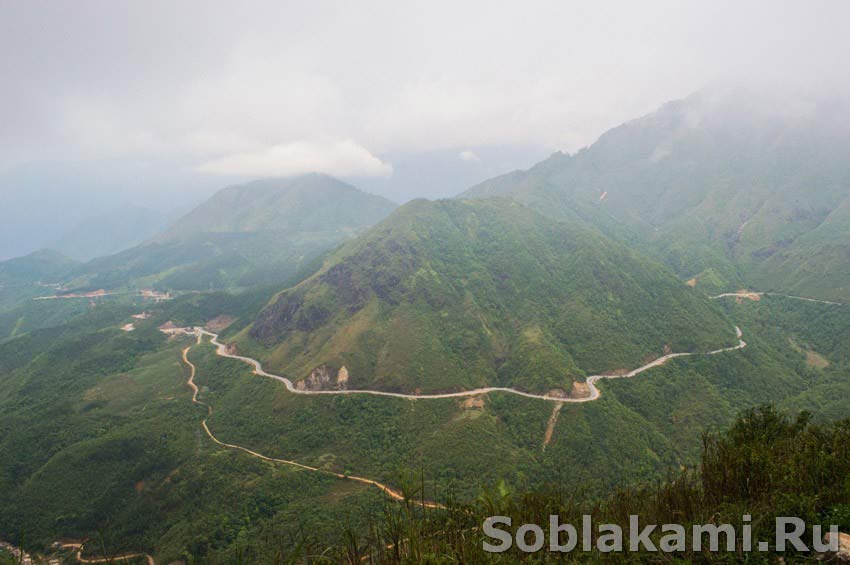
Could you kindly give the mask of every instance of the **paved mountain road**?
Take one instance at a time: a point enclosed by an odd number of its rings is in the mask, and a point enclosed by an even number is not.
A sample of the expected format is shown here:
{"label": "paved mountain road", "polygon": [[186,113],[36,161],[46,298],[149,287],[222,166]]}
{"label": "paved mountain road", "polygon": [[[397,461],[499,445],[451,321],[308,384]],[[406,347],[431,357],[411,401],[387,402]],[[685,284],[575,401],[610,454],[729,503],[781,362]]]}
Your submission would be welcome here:
{"label": "paved mountain road", "polygon": [[736,325],[735,330],[738,341],[737,345],[719,349],[704,353],[672,353],[658,358],[623,375],[590,375],[586,380],[590,393],[587,397],[575,398],[545,394],[536,394],[505,387],[487,387],[450,393],[420,394],[410,394],[368,390],[337,390],[315,391],[298,389],[288,378],[270,373],[264,370],[261,363],[255,359],[227,352],[227,345],[218,340],[219,335],[198,327],[167,330],[170,334],[180,333],[197,336],[199,340],[204,336],[210,337],[210,342],[215,345],[217,355],[241,361],[253,367],[254,374],[279,381],[293,394],[312,395],[369,395],[416,400],[460,398],[500,392],[536,399],[553,402],[578,403],[594,401],[601,396],[601,392],[596,386],[597,381],[605,379],[630,378],[653,368],[660,366],[673,358],[697,355],[711,355],[744,348],[747,344],[741,339],[742,331]]}

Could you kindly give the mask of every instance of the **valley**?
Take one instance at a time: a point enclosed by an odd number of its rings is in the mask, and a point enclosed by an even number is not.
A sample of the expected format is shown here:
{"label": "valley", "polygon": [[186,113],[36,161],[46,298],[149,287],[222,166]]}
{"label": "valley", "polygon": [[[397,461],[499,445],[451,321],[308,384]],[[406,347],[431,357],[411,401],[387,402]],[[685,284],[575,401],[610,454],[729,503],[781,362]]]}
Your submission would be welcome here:
{"label": "valley", "polygon": [[[829,152],[822,163],[830,188],[819,188],[809,168],[776,185],[770,173],[781,153],[790,167],[799,141],[791,133],[769,146],[774,126],[744,118],[734,144],[718,129],[718,112],[697,95],[614,129],[575,155],[557,154],[530,169],[489,180],[453,198],[395,204],[323,174],[248,182],[225,188],[169,226],[135,247],[80,263],[48,250],[0,263],[0,539],[21,542],[28,552],[48,555],[55,540],[65,540],[62,557],[90,563],[103,560],[244,562],[299,561],[329,551],[338,562],[402,549],[413,534],[389,533],[387,523],[452,521],[471,533],[482,507],[494,511],[509,498],[568,492],[578,505],[601,504],[622,492],[623,485],[677,484],[671,475],[697,468],[705,456],[704,435],[736,425],[738,416],[766,404],[787,414],[805,411],[820,426],[846,419],[845,399],[850,392],[850,321],[841,258],[844,164]],[[734,148],[746,164],[715,173]],[[696,108],[706,115],[699,128],[684,121]],[[798,269],[786,267],[800,252],[807,256]],[[798,187],[813,184],[807,201]]]}
{"label": "valley", "polygon": [[811,3],[540,0],[536,3],[346,2],[71,0],[0,2],[0,546],[0,565],[427,565],[540,563],[757,565],[850,562],[850,58],[850,3],[836,0]]}
{"label": "valley", "polygon": [[[184,373],[186,377],[182,382],[184,387],[187,383],[192,390],[191,401],[197,404],[202,404],[207,417],[200,421],[190,419],[187,424],[189,427],[200,426],[206,436],[212,440],[214,447],[237,451],[252,458],[272,464],[281,464],[295,467],[296,473],[298,469],[312,473],[325,474],[335,480],[361,482],[366,486],[374,487],[377,494],[382,494],[400,500],[411,499],[414,505],[421,501],[429,507],[436,510],[442,507],[442,503],[434,501],[431,497],[423,498],[424,493],[416,494],[416,490],[411,490],[409,485],[401,488],[389,487],[385,481],[391,479],[391,475],[379,472],[376,474],[382,478],[378,480],[366,478],[356,472],[351,472],[346,469],[354,469],[375,470],[374,464],[359,466],[365,461],[360,454],[352,453],[346,457],[344,448],[332,458],[338,460],[331,466],[327,466],[328,456],[332,452],[327,450],[326,440],[322,440],[322,456],[317,459],[315,454],[310,455],[311,447],[305,452],[303,447],[297,447],[290,452],[294,455],[301,455],[296,458],[283,455],[296,444],[286,440],[282,446],[279,441],[286,436],[301,436],[306,430],[298,430],[285,422],[280,422],[264,434],[264,440],[250,434],[246,436],[244,427],[236,422],[244,421],[237,414],[247,408],[257,418],[263,412],[270,409],[272,413],[279,411],[271,406],[264,407],[265,402],[258,399],[265,398],[271,399],[279,397],[279,393],[275,392],[275,384],[279,388],[284,390],[286,395],[291,395],[294,403],[299,396],[306,400],[312,398],[317,401],[321,401],[319,405],[296,407],[301,401],[294,404],[287,400],[286,404],[296,409],[295,421],[300,420],[296,413],[307,414],[314,414],[313,417],[324,418],[319,414],[325,409],[315,410],[322,405],[327,405],[326,398],[333,405],[337,405],[334,411],[343,408],[332,397],[346,397],[346,391],[307,391],[295,389],[290,382],[288,387],[285,380],[265,372],[258,361],[246,358],[228,353],[226,347],[215,333],[199,328],[192,327],[173,331],[175,343],[171,347],[172,351],[179,352],[180,361],[189,369]],[[542,453],[544,454],[553,449],[563,449],[565,440],[568,446],[579,438],[568,439],[574,434],[568,432],[569,426],[575,426],[577,413],[573,413],[572,406],[579,407],[582,401],[577,399],[579,404],[565,404],[565,399],[539,395],[531,397],[520,395],[516,400],[523,402],[540,403],[548,406],[538,412],[536,438],[529,437],[527,449],[531,452],[537,452],[536,458],[541,456],[541,442],[545,442],[545,437],[548,436],[551,443]],[[375,397],[375,402],[402,402],[399,406],[401,413],[406,412],[404,405],[418,399],[426,404],[434,404],[439,407],[438,412],[442,412],[450,406],[454,406],[450,411],[455,412],[459,407],[462,415],[470,410],[482,410],[486,414],[513,395],[511,391],[468,391],[460,394],[473,394],[479,397],[488,395],[505,396],[503,400],[495,399],[485,402],[479,407],[460,407],[455,396],[448,397],[423,395],[404,396],[400,398],[396,395],[384,395],[379,391],[348,391],[348,394],[364,393],[369,396]],[[677,360],[674,365],[655,362],[649,364],[655,370],[647,372],[650,367],[643,367],[632,371],[633,377],[643,371],[647,373],[640,379],[634,379],[635,383],[654,383],[651,388],[660,387],[662,391],[666,386],[678,391],[691,386],[695,383],[689,373],[694,369],[679,365],[688,359]],[[835,310],[845,310],[845,307],[796,300],[796,297],[786,298],[778,297],[767,297],[762,301],[755,303],[734,304],[734,300],[730,301],[733,311],[729,314],[734,318],[741,318],[749,325],[754,323],[751,314],[747,314],[747,309],[754,307],[763,308],[768,302],[772,302],[771,311],[788,302],[799,302],[803,304],[813,304],[807,308],[828,308],[836,314]],[[257,384],[264,380],[268,380],[271,387],[262,386],[246,397],[239,395],[224,401],[224,406],[214,412],[212,406],[217,405],[221,399],[220,386],[231,387],[227,382],[235,378],[239,380],[243,378],[249,378],[243,383],[251,389],[256,388],[249,384],[252,376],[255,381],[257,376],[272,377],[268,379],[261,379]],[[430,459],[421,459],[421,463],[432,469],[435,462],[440,462],[438,466],[447,464],[452,466],[458,462],[458,453],[450,454],[433,452]],[[618,382],[624,383],[628,381],[616,378],[610,382],[606,388],[617,400],[617,404],[625,401],[627,406],[629,402],[629,387],[625,390],[615,386]],[[250,370],[232,372],[232,368],[222,375],[226,380],[222,381],[220,376],[210,381],[211,376],[221,373],[223,363],[230,361],[240,364],[248,364]],[[613,406],[610,399],[605,401],[606,395],[597,396],[596,401],[587,405],[589,406],[598,402],[608,405],[599,415],[609,414],[603,418],[610,420],[613,415],[609,412]],[[209,355],[205,353],[197,359],[202,361],[199,373],[196,367],[197,360],[192,361],[189,356],[196,346],[204,350],[209,350]],[[150,320],[139,320],[140,330],[149,332],[156,329],[156,316]],[[757,332],[750,336],[749,340],[757,343],[756,347],[760,349],[764,347],[763,342],[765,336],[759,336]],[[558,418],[552,423],[550,407],[563,407],[564,409]],[[720,359],[726,357],[714,355],[728,349],[706,351],[706,359]],[[342,434],[343,445],[349,442],[345,437],[353,431],[349,427],[348,431],[338,430],[333,434]],[[598,429],[596,433],[601,433],[600,438],[611,438],[604,430],[609,428],[607,424]],[[818,349],[823,350],[831,359],[835,359],[835,355],[829,349],[817,344]],[[516,412],[524,410],[518,405],[509,401],[510,412]],[[708,389],[701,391],[694,391],[702,397],[717,385],[708,385]],[[195,345],[185,346],[178,343],[186,338],[190,338]],[[430,431],[425,423],[425,427],[421,423],[419,433],[430,435]],[[697,365],[704,368],[699,371],[707,375],[712,371],[705,372],[706,364],[702,362]],[[743,340],[739,345],[731,348],[746,351]],[[255,398],[252,404],[249,405],[239,398]],[[496,449],[501,456],[505,455],[504,449],[508,444]],[[770,325],[775,325],[777,318],[764,320]],[[736,403],[732,397],[724,399],[722,403]],[[810,336],[799,336],[808,343],[812,342]],[[670,390],[664,396],[668,398],[671,393],[675,395],[680,393]],[[398,456],[391,454],[385,454],[390,461]],[[437,429],[441,427],[440,419],[434,420]],[[613,375],[604,376],[600,374],[599,379],[617,377]],[[209,395],[213,395],[212,403],[204,398]],[[332,470],[342,468],[338,465],[344,465],[345,472]],[[686,445],[687,441],[679,438],[680,445]],[[358,402],[365,407],[373,402],[369,401],[365,404]],[[239,377],[238,374],[247,374],[249,377]],[[360,413],[363,409],[356,409],[353,413]],[[422,416],[417,416],[416,420],[422,422]],[[208,389],[215,382],[220,383]],[[638,388],[643,388],[647,385],[639,385]],[[225,413],[218,413],[222,408]],[[445,434],[441,433],[442,438],[446,438]],[[779,319],[783,319],[786,315],[782,315]],[[426,409],[425,413],[433,412]],[[202,387],[207,391],[202,393]],[[301,445],[308,446],[309,442]],[[175,369],[171,368],[172,375]],[[261,425],[262,420],[256,423]],[[222,437],[229,438],[223,441]],[[263,453],[272,453],[267,456]],[[465,459],[469,456],[460,456]],[[471,462],[467,459],[466,465]],[[344,463],[342,459],[349,460]],[[503,412],[506,416],[509,412]],[[233,416],[238,417],[234,421]],[[614,417],[615,421],[620,417]],[[197,382],[200,377],[201,383]],[[280,432],[274,431],[279,428]],[[262,393],[258,391],[267,391]]]}

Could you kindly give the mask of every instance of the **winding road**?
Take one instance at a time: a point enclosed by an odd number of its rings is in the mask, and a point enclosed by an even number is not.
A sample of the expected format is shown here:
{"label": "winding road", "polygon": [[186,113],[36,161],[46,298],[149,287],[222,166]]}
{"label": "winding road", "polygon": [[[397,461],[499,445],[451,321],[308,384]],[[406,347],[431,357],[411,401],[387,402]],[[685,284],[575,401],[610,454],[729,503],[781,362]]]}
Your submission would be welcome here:
{"label": "winding road", "polygon": [[[217,438],[210,429],[207,421],[213,412],[212,407],[208,404],[198,399],[199,389],[194,380],[196,373],[196,366],[187,358],[191,347],[186,347],[182,353],[183,362],[189,367],[190,375],[187,384],[193,390],[192,399],[193,403],[207,407],[207,417],[202,420],[202,426],[205,432],[212,441],[221,446],[243,452],[266,461],[285,464],[306,470],[321,473],[341,479],[351,480],[376,487],[394,500],[403,501],[407,500],[403,493],[377,481],[363,477],[343,474],[299,463],[295,461],[270,457],[241,446],[224,442]],[[428,508],[446,508],[437,502],[411,500],[415,504]],[[199,342],[201,337],[199,333]]]}
{"label": "winding road", "polygon": [[[254,374],[279,381],[292,393],[307,395],[351,395],[360,394],[416,400],[443,399],[476,396],[497,392],[502,392],[555,403],[555,408],[547,427],[547,436],[551,437],[560,409],[564,403],[578,403],[594,401],[602,395],[595,383],[602,379],[629,378],[661,365],[674,358],[695,355],[712,355],[744,348],[747,344],[742,339],[742,330],[736,326],[735,330],[738,344],[704,353],[672,353],[658,358],[653,361],[622,375],[595,375],[586,378],[589,395],[579,398],[534,394],[503,387],[487,387],[460,392],[423,395],[396,393],[368,390],[309,391],[296,388],[290,379],[265,371],[258,360],[227,352],[227,345],[219,341],[219,335],[199,327],[166,329],[161,331],[170,335],[190,335],[197,338],[196,343],[200,345],[206,335],[215,347],[218,356],[239,360],[253,367]],[[182,349],[182,360],[190,370],[187,384],[192,390],[192,402],[205,407],[208,412],[201,424],[208,437],[219,446],[240,451],[262,460],[289,465],[294,467],[376,487],[393,499],[399,501],[408,500],[403,493],[387,485],[365,477],[343,474],[303,464],[296,461],[267,456],[242,446],[221,441],[211,430],[207,421],[213,414],[212,406],[199,399],[199,388],[195,382],[196,367],[189,359],[190,346]],[[443,509],[447,508],[438,502],[422,500],[410,500],[414,504],[426,508]],[[549,443],[546,439],[543,446]]]}
{"label": "winding road", "polygon": [[[674,358],[698,355],[713,355],[745,348],[747,344],[742,338],[743,334],[739,327],[735,326],[737,345],[702,353],[671,353],[621,375],[594,375],[586,378],[589,394],[578,399],[552,395],[528,393],[511,388],[499,387],[487,387],[461,392],[421,395],[362,390],[311,391],[296,388],[290,379],[266,372],[256,359],[229,353],[226,344],[219,341],[219,335],[199,327],[164,330],[164,333],[191,335],[197,337],[197,344],[201,344],[205,336],[210,338],[210,343],[216,346],[216,355],[241,361],[253,367],[254,374],[279,381],[293,394],[315,395],[328,394],[360,394],[418,400],[456,398],[482,395],[497,392],[507,393],[556,403],[547,428],[547,435],[551,434],[559,412],[564,403],[579,403],[597,400],[602,395],[595,383],[603,379],[630,378],[661,365]],[[206,408],[208,414],[202,421],[202,427],[209,438],[219,446],[239,451],[266,461],[285,464],[298,468],[376,487],[394,500],[403,501],[407,500],[403,493],[377,481],[363,477],[338,473],[289,460],[270,457],[241,446],[224,442],[217,438],[209,428],[208,420],[213,413],[212,407],[198,398],[199,389],[195,382],[196,367],[187,357],[192,346],[182,349],[182,359],[189,369],[187,384],[192,390],[192,402]],[[742,292],[726,293],[710,297],[716,299],[727,297],[745,297],[756,294],[760,296],[765,294],[813,302],[836,305],[841,303],[794,296],[765,293]],[[436,502],[421,500],[409,501],[425,508],[445,509],[444,505]],[[77,560],[86,563],[106,562],[104,558],[82,558],[82,547],[78,547]],[[149,554],[139,553],[123,555],[118,558],[144,557],[150,565],[155,563]],[[544,446],[548,443],[546,438]]]}
{"label": "winding road", "polygon": [[111,557],[92,557],[88,558],[82,556],[84,543],[63,543],[59,546],[66,549],[77,549],[75,559],[81,563],[108,563],[112,564],[116,563],[127,562],[134,559],[144,558],[148,565],[155,565],[155,561],[151,555],[144,553],[132,553],[122,554]]}
{"label": "winding road", "polygon": [[822,304],[840,306],[846,305],[844,303],[798,296],[767,292],[743,291],[723,293],[708,297],[711,299],[717,299],[731,297],[739,298],[758,299],[763,296],[771,296],[789,299]]}
{"label": "winding road", "polygon": [[600,380],[607,379],[630,378],[651,369],[662,365],[672,358],[700,355],[714,355],[719,353],[741,349],[748,345],[741,339],[743,331],[735,325],[735,330],[738,341],[737,345],[702,353],[698,352],[692,353],[687,352],[667,354],[629,372],[621,375],[595,375],[587,377],[586,381],[590,395],[578,398],[546,394],[536,394],[505,387],[486,387],[450,393],[420,394],[410,394],[368,390],[305,390],[297,388],[288,378],[270,373],[264,370],[261,363],[255,359],[227,352],[227,345],[219,341],[219,335],[199,327],[168,330],[171,334],[179,333],[196,336],[201,340],[204,335],[210,337],[210,342],[215,345],[217,355],[241,361],[253,367],[253,374],[279,381],[285,385],[288,391],[294,394],[311,395],[370,395],[415,400],[444,399],[476,396],[498,392],[507,393],[529,398],[553,402],[580,403],[594,401],[602,395],[596,384]]}

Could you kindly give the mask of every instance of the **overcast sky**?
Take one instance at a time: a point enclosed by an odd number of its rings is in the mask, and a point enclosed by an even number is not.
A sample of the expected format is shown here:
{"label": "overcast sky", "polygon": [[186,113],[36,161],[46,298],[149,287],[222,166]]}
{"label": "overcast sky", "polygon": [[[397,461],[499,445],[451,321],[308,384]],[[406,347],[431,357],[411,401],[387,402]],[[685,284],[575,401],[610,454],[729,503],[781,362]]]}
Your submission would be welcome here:
{"label": "overcast sky", "polygon": [[393,155],[443,152],[466,164],[481,161],[481,147],[509,147],[572,151],[592,142],[603,130],[712,83],[756,77],[761,80],[827,81],[848,75],[850,2],[709,1],[537,2],[389,2],[113,1],[0,0],[0,171],[32,161],[152,160],[188,171],[227,177],[284,175],[316,170],[347,177],[393,178]]}

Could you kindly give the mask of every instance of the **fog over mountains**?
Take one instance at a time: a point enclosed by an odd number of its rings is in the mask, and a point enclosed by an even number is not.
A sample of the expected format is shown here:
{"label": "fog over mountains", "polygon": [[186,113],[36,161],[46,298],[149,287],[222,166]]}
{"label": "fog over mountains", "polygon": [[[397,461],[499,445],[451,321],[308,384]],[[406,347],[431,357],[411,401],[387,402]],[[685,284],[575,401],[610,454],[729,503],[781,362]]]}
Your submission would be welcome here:
{"label": "fog over mountains", "polygon": [[698,537],[697,524],[748,524],[755,539],[773,540],[776,515],[850,531],[850,64],[850,3],[836,1],[588,2],[543,0],[523,6],[480,2],[209,2],[202,0],[0,2],[0,497],[0,562],[292,563],[687,562],[833,562],[835,549],[774,548],[748,557],[743,542],[727,553],[685,549],[668,557],[651,551],[618,555],[577,546],[575,555],[529,555],[516,546],[497,556],[487,553],[487,517],[510,516],[513,524],[581,521],[584,514],[601,524],[678,524]]}

